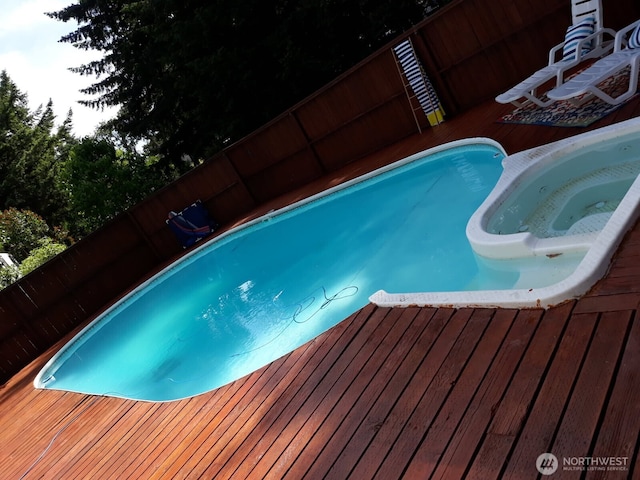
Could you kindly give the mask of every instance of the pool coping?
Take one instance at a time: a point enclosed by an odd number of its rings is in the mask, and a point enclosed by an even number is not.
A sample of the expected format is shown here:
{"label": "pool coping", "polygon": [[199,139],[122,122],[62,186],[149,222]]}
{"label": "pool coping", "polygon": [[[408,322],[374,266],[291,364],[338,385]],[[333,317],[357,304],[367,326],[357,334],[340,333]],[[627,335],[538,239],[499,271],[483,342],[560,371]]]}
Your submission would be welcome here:
{"label": "pool coping", "polygon": [[[636,208],[640,200],[640,177],[637,177],[605,226],[595,238],[589,238],[590,246],[585,256],[573,273],[558,283],[545,287],[525,289],[403,293],[391,293],[381,290],[370,296],[369,301],[382,307],[405,307],[412,306],[451,307],[520,308],[548,308],[582,296],[607,272],[612,257],[627,231],[631,229],[640,215],[640,209]],[[640,116],[629,120],[507,156],[502,163],[518,164],[518,168],[506,169],[495,188],[477,211],[487,211],[487,206],[494,204],[503,193],[503,188],[513,188],[512,183],[518,181],[521,169],[558,156],[570,154],[585,147],[640,131]],[[468,227],[472,232],[482,228],[483,215],[475,215],[471,217]]]}

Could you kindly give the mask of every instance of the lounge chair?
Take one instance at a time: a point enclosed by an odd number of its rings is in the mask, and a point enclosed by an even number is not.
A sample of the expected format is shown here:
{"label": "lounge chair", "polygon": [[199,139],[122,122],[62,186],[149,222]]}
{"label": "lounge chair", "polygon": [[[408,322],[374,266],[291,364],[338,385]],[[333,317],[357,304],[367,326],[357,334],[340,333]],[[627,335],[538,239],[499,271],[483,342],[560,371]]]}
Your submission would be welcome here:
{"label": "lounge chair", "polygon": [[[557,87],[548,92],[548,96],[554,100],[568,100],[576,104],[581,104],[595,96],[612,105],[619,105],[637,93],[640,58],[640,19],[622,29],[616,34],[613,52],[597,61],[591,66],[568,81],[564,84]],[[614,98],[597,86],[602,82],[626,68],[630,68],[628,90]]]}
{"label": "lounge chair", "polygon": [[[549,105],[556,100],[547,98],[544,93],[539,93],[538,89],[555,78],[555,87],[563,84],[566,73],[586,60],[602,57],[613,49],[613,37],[617,34],[614,30],[602,27],[603,19],[601,4],[601,0],[572,0],[572,25],[568,28],[563,42],[555,46],[549,51],[548,64],[520,83],[502,94],[496,97],[496,101],[504,104],[511,103],[518,107],[531,102],[541,107]],[[612,37],[605,40],[605,36]]]}
{"label": "lounge chair", "polygon": [[218,223],[210,217],[208,212],[199,200],[193,204],[178,213],[171,211],[168,215],[166,222],[184,248],[191,246],[199,240],[213,233],[218,226]]}

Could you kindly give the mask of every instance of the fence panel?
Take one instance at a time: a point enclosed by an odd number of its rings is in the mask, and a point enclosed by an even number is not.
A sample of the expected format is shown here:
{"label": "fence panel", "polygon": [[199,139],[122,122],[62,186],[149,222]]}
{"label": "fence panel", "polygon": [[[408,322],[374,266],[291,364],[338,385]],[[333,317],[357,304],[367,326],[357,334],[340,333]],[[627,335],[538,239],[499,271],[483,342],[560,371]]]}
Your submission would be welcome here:
{"label": "fence panel", "polygon": [[[395,99],[399,94],[404,95],[404,88],[391,51],[387,48],[371,57],[364,63],[360,64],[304,102],[295,107],[295,113],[310,141],[314,143],[333,134],[350,123],[375,110],[386,103]],[[412,117],[411,111],[407,102],[406,108],[403,114]]]}
{"label": "fence panel", "polygon": [[321,177],[324,173],[315,156],[308,148],[293,155],[286,157],[250,176],[245,177],[244,182],[258,203],[263,203],[284,193],[296,189]]}
{"label": "fence panel", "polygon": [[425,22],[417,28],[418,45],[416,49],[432,71],[434,83],[446,99],[445,110],[453,112],[463,111],[489,99],[546,64],[548,50],[564,38],[564,31],[571,21],[569,2],[558,0],[546,2],[531,2],[527,0],[504,1],[467,0],[453,3],[447,10],[447,15],[436,15],[431,22]]}
{"label": "fence panel", "polygon": [[225,153],[241,177],[248,177],[269,168],[283,159],[294,156],[307,149],[307,139],[293,116],[286,114],[279,117],[241,141],[225,149]]}
{"label": "fence panel", "polygon": [[[314,148],[322,160],[325,169],[329,171],[336,170],[351,162],[416,132],[416,124],[408,107],[409,103],[407,98],[403,93],[387,103],[337,130],[314,143]],[[390,123],[391,118],[396,120]]]}

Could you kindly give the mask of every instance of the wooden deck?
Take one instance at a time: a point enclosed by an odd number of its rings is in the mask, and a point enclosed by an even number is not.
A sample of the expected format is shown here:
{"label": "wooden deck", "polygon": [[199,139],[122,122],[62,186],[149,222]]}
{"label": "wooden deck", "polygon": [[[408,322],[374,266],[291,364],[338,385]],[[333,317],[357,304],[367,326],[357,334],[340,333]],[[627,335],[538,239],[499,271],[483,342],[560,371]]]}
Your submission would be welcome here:
{"label": "wooden deck", "polygon": [[[640,478],[640,373],[640,228],[639,224],[625,238],[606,277],[584,297],[549,310],[390,308],[366,307],[311,342],[253,374],[207,394],[178,402],[150,403],[33,389],[31,381],[56,348],[26,367],[0,390],[0,462],[3,479],[34,478],[60,479],[251,478],[369,479],[424,478],[536,479],[536,458],[543,452],[553,452],[561,463],[559,471],[549,478]],[[493,120],[510,109],[490,102],[468,114],[376,154],[280,202],[286,202],[427,147],[467,136],[488,136],[499,141],[511,153],[585,130],[496,124]],[[562,460],[578,462],[584,457],[612,458],[625,464],[620,471],[563,471]],[[593,127],[619,121],[640,114],[640,102],[635,100]]]}

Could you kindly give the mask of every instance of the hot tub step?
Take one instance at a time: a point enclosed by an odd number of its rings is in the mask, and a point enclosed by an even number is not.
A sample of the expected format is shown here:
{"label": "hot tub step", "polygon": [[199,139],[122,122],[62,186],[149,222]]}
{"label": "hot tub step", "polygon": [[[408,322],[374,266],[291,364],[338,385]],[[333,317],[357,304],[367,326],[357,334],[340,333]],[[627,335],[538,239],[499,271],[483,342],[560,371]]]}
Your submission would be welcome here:
{"label": "hot tub step", "polygon": [[[640,172],[640,161],[633,161],[596,170],[571,180],[555,191],[550,193],[526,219],[523,223],[524,227],[521,231],[527,231],[540,238],[550,238],[572,234],[597,232],[602,229],[633,181]],[[619,188],[621,183],[625,183],[625,188]]]}
{"label": "hot tub step", "polygon": [[608,212],[593,214],[581,219],[572,225],[570,229],[566,233],[566,235],[571,235],[584,234],[598,232],[602,230],[613,213],[613,210]]}

